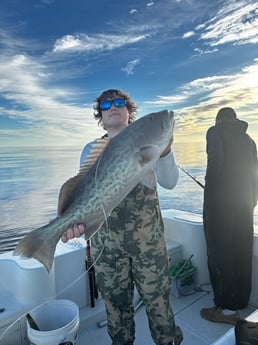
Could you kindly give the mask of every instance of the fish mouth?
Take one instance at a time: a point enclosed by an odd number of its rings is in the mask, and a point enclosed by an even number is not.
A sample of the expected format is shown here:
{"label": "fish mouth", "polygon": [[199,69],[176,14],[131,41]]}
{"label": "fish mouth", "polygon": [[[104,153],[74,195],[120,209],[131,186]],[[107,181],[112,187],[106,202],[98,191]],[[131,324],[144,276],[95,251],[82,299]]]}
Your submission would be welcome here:
{"label": "fish mouth", "polygon": [[167,111],[166,109],[166,113],[162,117],[161,121],[161,125],[164,130],[168,130],[171,131],[172,127],[173,129],[174,123],[174,112],[172,111]]}

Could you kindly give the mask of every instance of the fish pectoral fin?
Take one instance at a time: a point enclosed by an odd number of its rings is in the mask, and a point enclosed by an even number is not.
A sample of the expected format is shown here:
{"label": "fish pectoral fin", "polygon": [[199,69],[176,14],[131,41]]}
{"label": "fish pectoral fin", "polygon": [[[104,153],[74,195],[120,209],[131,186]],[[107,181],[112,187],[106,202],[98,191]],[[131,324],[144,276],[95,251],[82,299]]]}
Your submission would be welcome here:
{"label": "fish pectoral fin", "polygon": [[83,175],[81,174],[79,174],[75,176],[66,181],[62,186],[59,193],[57,209],[57,214],[60,215],[62,214],[67,207],[69,200],[71,200],[73,193],[78,185],[82,179]]}
{"label": "fish pectoral fin", "polygon": [[143,177],[140,181],[140,183],[149,188],[155,190],[156,188],[157,183],[156,176],[154,173],[154,172],[152,169],[148,171]]}
{"label": "fish pectoral fin", "polygon": [[160,152],[160,148],[156,145],[148,145],[140,148],[140,150],[136,153],[138,162],[142,165],[143,165],[151,161],[156,158],[157,158]]}

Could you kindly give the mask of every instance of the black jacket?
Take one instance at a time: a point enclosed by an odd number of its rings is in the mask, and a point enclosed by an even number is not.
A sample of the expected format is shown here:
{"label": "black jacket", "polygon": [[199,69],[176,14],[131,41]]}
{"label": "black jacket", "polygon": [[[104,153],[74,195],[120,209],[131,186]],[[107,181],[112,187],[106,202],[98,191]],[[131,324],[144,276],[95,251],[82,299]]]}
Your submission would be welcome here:
{"label": "black jacket", "polygon": [[257,202],[258,192],[257,154],[256,144],[246,132],[248,125],[246,122],[237,119],[233,121],[217,124],[209,129],[206,136],[207,144],[207,158],[206,181],[204,195],[204,202],[211,201],[218,202],[223,199],[230,203],[239,202],[246,206],[255,207]]}

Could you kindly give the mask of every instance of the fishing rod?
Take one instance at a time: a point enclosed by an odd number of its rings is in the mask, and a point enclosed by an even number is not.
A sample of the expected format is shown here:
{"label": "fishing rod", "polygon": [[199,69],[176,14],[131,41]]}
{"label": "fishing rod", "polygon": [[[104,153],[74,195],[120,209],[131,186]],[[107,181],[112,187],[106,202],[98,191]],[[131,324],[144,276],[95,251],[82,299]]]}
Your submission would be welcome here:
{"label": "fishing rod", "polygon": [[192,179],[202,188],[204,189],[205,186],[193,176],[188,172],[184,169],[178,165],[177,165],[180,170],[181,170]]}

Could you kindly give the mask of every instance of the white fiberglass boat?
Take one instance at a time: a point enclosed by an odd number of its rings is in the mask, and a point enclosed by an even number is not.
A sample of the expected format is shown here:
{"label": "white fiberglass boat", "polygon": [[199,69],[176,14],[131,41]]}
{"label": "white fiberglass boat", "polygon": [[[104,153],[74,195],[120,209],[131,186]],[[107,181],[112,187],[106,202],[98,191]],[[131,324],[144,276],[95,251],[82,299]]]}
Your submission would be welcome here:
{"label": "white fiberglass boat", "polygon": [[[80,322],[76,345],[109,345],[111,341],[107,333],[105,312],[103,302],[100,296],[95,302],[95,307],[90,307],[90,298],[88,277],[85,267],[86,244],[84,238],[72,240],[65,244],[60,241],[57,246],[53,268],[49,275],[46,270],[37,260],[18,257],[9,252],[0,255],[0,345],[30,345],[27,333],[26,313],[31,313],[34,309],[50,300],[57,299],[64,299],[73,301],[78,305]],[[181,293],[178,283],[182,283],[182,279],[175,279],[171,288],[171,300],[177,324],[182,328],[184,335],[183,345],[204,345],[208,344],[225,345],[235,344],[234,327],[230,325],[210,322],[201,318],[200,313],[201,308],[213,306],[213,298],[207,266],[206,249],[201,215],[171,209],[162,211],[165,226],[168,251],[172,264],[191,257],[191,261],[196,270],[188,276],[192,279],[187,293]],[[258,236],[255,233],[253,255],[253,275],[252,292],[249,306],[240,312],[241,317],[258,322]],[[135,345],[150,345],[154,344],[149,331],[145,309],[135,292],[135,304],[136,336]]]}

